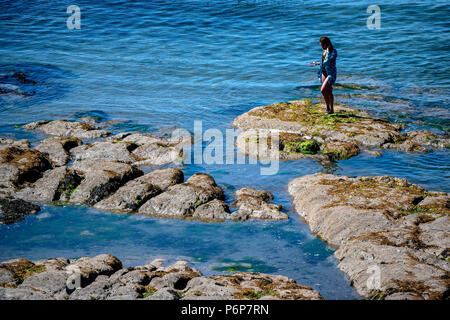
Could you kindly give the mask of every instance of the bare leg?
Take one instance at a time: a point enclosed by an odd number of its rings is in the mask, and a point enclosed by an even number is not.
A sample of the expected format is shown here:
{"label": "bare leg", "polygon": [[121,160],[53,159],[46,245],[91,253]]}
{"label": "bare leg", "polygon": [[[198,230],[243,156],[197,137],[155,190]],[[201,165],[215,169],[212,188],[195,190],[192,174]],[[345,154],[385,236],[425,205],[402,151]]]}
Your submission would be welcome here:
{"label": "bare leg", "polygon": [[330,109],[330,104],[328,91],[327,78],[326,79],[323,73],[322,75],[322,81],[321,92],[324,98],[326,105],[326,109],[328,113]]}
{"label": "bare leg", "polygon": [[327,113],[329,110],[329,96],[326,91],[323,91],[322,94],[324,98],[326,106]]}
{"label": "bare leg", "polygon": [[332,86],[328,85],[329,89],[329,95],[330,109],[330,113],[334,113],[334,97],[333,93]]}

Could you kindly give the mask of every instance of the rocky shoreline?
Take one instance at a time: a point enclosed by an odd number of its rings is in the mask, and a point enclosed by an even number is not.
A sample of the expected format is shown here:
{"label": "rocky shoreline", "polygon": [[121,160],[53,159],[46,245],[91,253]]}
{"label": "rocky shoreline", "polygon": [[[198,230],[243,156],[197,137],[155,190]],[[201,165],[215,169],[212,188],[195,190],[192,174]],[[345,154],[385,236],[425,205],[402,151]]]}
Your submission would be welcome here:
{"label": "rocky shoreline", "polygon": [[[259,159],[264,159],[277,157],[281,160],[294,160],[306,158],[314,158],[320,161],[328,161],[345,160],[357,155],[362,151],[380,155],[375,149],[393,149],[405,152],[428,152],[434,149],[450,148],[450,138],[422,130],[418,131],[403,132],[405,125],[371,117],[370,115],[362,111],[342,105],[335,105],[335,114],[326,114],[324,105],[320,103],[314,103],[309,99],[278,103],[254,108],[236,118],[233,122],[233,126],[242,130],[237,140],[237,148],[249,157]],[[272,132],[278,132],[279,137],[278,148],[273,148],[270,139],[259,139],[263,136],[267,136]],[[258,144],[258,148],[251,148],[252,141]]]}
{"label": "rocky shoreline", "polygon": [[335,257],[339,262],[338,267],[349,276],[352,284],[360,295],[369,299],[448,299],[450,291],[450,259],[449,255],[450,241],[450,198],[448,193],[428,191],[404,179],[382,176],[349,178],[349,177],[318,173],[295,179],[289,185],[289,190],[298,213],[309,225],[312,232],[332,246],[336,247]]}
{"label": "rocky shoreline", "polygon": [[[33,214],[39,211],[39,206],[33,203],[42,203],[54,205],[81,204],[92,206],[98,209],[121,213],[135,213],[153,217],[168,218],[196,219],[209,222],[242,221],[253,219],[268,220],[285,220],[289,217],[281,211],[281,206],[269,202],[273,200],[273,196],[269,191],[246,188],[236,191],[236,201],[230,205],[238,209],[231,213],[230,206],[226,203],[223,190],[210,175],[198,172],[185,181],[183,172],[177,168],[155,169],[145,173],[142,167],[147,166],[158,167],[176,162],[183,157],[183,147],[187,142],[180,138],[176,140],[150,134],[134,133],[121,133],[111,136],[111,132],[102,129],[91,123],[74,121],[56,120],[54,121],[39,121],[23,126],[28,130],[39,130],[52,137],[42,140],[35,148],[31,148],[28,140],[14,140],[2,138],[0,142],[0,223],[13,223],[22,219],[24,215]],[[87,140],[98,139],[91,142],[84,143],[82,139]]]}
{"label": "rocky shoreline", "polygon": [[32,262],[22,258],[0,263],[0,300],[50,300],[54,299],[75,300],[133,300],[137,299],[150,300],[278,300],[286,299],[293,300],[319,300],[323,299],[318,292],[309,287],[298,284],[292,279],[278,275],[240,272],[229,275],[203,276],[198,270],[189,267],[185,261],[178,261],[167,267],[161,266],[164,260],[158,259],[142,266],[123,268],[120,260],[110,254],[104,254],[93,257],[84,257],[72,260],[64,258],[57,258]]}
{"label": "rocky shoreline", "polygon": [[[40,210],[40,204],[57,205],[85,205],[115,213],[143,215],[156,218],[193,219],[208,222],[259,220],[284,220],[288,218],[269,191],[243,187],[235,192],[235,201],[228,204],[223,190],[209,174],[196,173],[187,179],[177,165],[183,158],[183,147],[192,142],[179,138],[169,138],[154,134],[131,132],[115,134],[91,118],[83,118],[78,121],[57,120],[33,122],[22,127],[27,130],[41,132],[48,137],[32,148],[29,141],[0,138],[0,223],[7,224],[15,223]],[[350,281],[360,295],[368,299],[448,299],[450,283],[449,232],[450,199],[448,193],[428,191],[403,179],[391,177],[362,177],[352,178],[327,174],[313,174],[296,179],[289,184],[289,191],[297,211],[316,235],[337,249],[335,253],[340,269],[350,277]],[[110,255],[102,255],[92,258],[86,257],[74,260],[62,258],[31,262],[23,258],[0,263],[0,299],[301,299],[322,299],[319,293],[286,277],[256,273],[238,273],[228,276],[205,276],[182,261],[163,268],[160,261],[132,268],[122,268],[122,262]],[[449,147],[449,138],[424,131],[403,132],[404,126],[373,118],[361,111],[343,106],[336,106],[334,115],[324,114],[322,105],[303,100],[257,107],[235,119],[232,125],[243,130],[237,140],[237,148],[250,158],[271,158],[271,139],[263,144],[259,134],[275,131],[279,134],[278,157],[282,160],[313,158],[323,162],[349,159],[362,151],[380,155],[376,149],[393,149],[406,152],[428,152],[434,149]],[[74,275],[79,276],[80,286],[75,289],[68,280]],[[249,142],[255,142],[262,148],[250,149]]]}

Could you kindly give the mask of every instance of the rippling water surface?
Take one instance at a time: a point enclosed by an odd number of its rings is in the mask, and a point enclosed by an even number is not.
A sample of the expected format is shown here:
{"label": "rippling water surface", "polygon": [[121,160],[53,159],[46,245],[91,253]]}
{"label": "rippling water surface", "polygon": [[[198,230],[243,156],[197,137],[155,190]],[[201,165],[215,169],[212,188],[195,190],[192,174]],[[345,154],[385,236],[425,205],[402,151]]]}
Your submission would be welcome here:
{"label": "rippling water surface", "polygon": [[[309,97],[318,98],[316,69],[308,67],[308,61],[320,59],[319,36],[328,34],[338,50],[338,82],[365,85],[365,90],[335,89],[336,100],[369,111],[375,115],[408,124],[408,129],[425,129],[444,134],[449,130],[450,75],[448,1],[377,1],[382,13],[381,30],[369,30],[366,25],[368,1],[219,1],[97,1],[75,1],[81,9],[81,30],[68,30],[66,9],[73,1],[16,1],[0,2],[0,89],[20,90],[30,96],[0,95],[0,135],[36,141],[37,137],[15,126],[42,119],[73,119],[86,115],[100,116],[103,120],[115,119],[130,120],[115,129],[153,131],[176,126],[192,130],[194,119],[203,121],[203,128],[228,129],[235,117],[255,106]],[[296,177],[321,171],[350,175],[396,175],[434,190],[449,191],[449,152],[445,150],[424,154],[407,154],[388,151],[378,158],[363,154],[326,169],[311,160],[281,163],[277,176],[261,176],[258,165],[187,165],[183,170],[187,176],[200,171],[212,174],[231,200],[235,190],[245,186],[270,189],[291,218],[285,222],[258,222],[211,224],[112,214],[84,207],[43,207],[41,213],[15,225],[0,227],[0,260],[22,256],[33,259],[61,256],[74,257],[109,252],[119,257],[127,266],[143,263],[153,258],[184,259],[206,274],[225,272],[231,268],[283,274],[319,290],[325,298],[358,299],[344,274],[337,270],[332,250],[310,233],[308,226],[301,222],[292,206],[287,191],[287,183]],[[19,85],[7,77],[16,71],[26,72],[38,85]]]}

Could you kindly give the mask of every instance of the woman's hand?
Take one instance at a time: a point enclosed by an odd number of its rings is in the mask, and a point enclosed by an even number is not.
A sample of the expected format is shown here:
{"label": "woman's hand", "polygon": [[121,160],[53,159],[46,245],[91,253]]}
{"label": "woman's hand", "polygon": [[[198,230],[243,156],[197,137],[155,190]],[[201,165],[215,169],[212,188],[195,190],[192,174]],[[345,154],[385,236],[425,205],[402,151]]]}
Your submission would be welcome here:
{"label": "woman's hand", "polygon": [[320,62],[314,61],[313,61],[308,64],[312,67],[320,65]]}

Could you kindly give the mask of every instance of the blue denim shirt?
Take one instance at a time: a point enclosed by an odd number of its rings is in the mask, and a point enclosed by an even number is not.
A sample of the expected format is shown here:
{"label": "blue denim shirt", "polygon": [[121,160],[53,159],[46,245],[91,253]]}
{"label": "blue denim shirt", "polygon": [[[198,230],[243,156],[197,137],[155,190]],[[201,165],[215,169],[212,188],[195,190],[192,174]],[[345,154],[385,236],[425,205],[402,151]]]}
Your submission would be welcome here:
{"label": "blue denim shirt", "polygon": [[337,75],[336,63],[337,55],[337,51],[338,50],[334,49],[330,52],[326,53],[326,55],[322,62],[321,61],[320,68],[318,74],[320,81],[322,80],[322,76],[323,70],[324,69],[329,78],[328,83],[331,85],[335,83]]}

